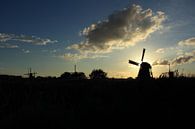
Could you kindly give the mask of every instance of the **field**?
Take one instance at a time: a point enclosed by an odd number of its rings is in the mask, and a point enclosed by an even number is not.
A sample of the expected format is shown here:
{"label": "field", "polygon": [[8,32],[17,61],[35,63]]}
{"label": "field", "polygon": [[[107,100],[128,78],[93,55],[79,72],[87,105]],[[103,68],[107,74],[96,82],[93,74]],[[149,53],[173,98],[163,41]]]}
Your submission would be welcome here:
{"label": "field", "polygon": [[31,128],[53,128],[60,127],[69,129],[74,128],[151,128],[163,128],[186,127],[190,127],[195,128],[194,118],[195,116],[195,78],[189,78],[167,79],[143,80],[108,79],[102,80],[77,80],[47,79],[33,79],[11,78],[9,79],[0,79],[0,123],[1,127],[12,128],[20,127]]}

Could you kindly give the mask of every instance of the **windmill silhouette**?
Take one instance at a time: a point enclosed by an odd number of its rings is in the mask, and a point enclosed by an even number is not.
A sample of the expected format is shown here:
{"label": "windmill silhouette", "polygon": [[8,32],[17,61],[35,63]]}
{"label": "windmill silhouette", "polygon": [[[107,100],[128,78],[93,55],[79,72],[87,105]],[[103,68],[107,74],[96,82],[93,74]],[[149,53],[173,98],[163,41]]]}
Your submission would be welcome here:
{"label": "windmill silhouette", "polygon": [[[168,64],[169,68],[168,72],[165,72],[160,75],[159,78],[175,78],[179,77],[179,71],[178,70],[172,71],[170,67],[171,67],[171,63]],[[180,75],[183,76],[183,74]],[[183,73],[183,72],[182,71],[182,73]]]}
{"label": "windmill silhouette", "polygon": [[23,75],[27,75],[30,79],[35,78],[35,75],[39,73],[35,72],[32,72],[32,69],[30,68],[28,69],[28,73]]}
{"label": "windmill silhouette", "polygon": [[146,49],[144,47],[143,49],[142,58],[141,59],[141,63],[138,63],[134,61],[130,60],[129,59],[129,64],[136,65],[136,66],[140,66],[140,67],[137,78],[142,79],[146,79],[153,78],[152,69],[151,65],[149,63],[145,62],[143,62]]}

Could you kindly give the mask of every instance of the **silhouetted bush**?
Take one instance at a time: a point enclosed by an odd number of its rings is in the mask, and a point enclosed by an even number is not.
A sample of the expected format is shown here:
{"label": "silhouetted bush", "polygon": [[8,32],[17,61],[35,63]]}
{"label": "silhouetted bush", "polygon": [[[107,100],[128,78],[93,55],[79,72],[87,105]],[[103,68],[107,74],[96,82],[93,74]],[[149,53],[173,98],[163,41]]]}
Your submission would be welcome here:
{"label": "silhouetted bush", "polygon": [[60,77],[60,78],[67,79],[71,79],[71,73],[67,72],[64,72]]}
{"label": "silhouetted bush", "polygon": [[64,72],[61,76],[60,78],[69,80],[70,79],[87,79],[86,75],[82,72],[73,72],[75,73]]}
{"label": "silhouetted bush", "polygon": [[74,79],[87,79],[86,75],[82,72],[75,72],[71,74],[71,78]]}
{"label": "silhouetted bush", "polygon": [[91,80],[92,79],[106,79],[107,77],[107,73],[100,69],[94,69],[89,76]]}

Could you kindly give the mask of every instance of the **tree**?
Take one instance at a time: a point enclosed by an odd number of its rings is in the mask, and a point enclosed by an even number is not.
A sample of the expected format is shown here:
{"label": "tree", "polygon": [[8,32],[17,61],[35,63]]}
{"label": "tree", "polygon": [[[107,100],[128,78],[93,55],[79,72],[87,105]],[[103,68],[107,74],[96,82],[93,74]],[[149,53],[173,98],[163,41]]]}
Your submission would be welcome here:
{"label": "tree", "polygon": [[60,77],[64,79],[71,79],[71,73],[67,72],[64,72]]}
{"label": "tree", "polygon": [[81,72],[76,72],[72,73],[68,72],[64,72],[61,76],[60,78],[68,80],[73,80],[77,79],[75,80],[80,79],[87,79],[87,76],[86,78],[85,73]]}
{"label": "tree", "polygon": [[90,79],[106,79],[107,77],[107,73],[100,69],[94,69],[89,75]]}
{"label": "tree", "polygon": [[71,74],[72,76],[71,75],[72,79],[87,79],[86,75],[84,74],[86,73],[80,72],[75,72]]}

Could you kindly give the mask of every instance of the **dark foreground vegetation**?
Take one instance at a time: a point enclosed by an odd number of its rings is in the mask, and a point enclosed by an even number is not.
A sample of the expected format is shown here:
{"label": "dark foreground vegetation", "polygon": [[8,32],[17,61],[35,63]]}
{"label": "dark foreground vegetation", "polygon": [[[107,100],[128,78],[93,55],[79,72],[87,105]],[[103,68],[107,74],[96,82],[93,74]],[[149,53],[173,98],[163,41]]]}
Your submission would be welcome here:
{"label": "dark foreground vegetation", "polygon": [[23,79],[19,77],[18,78],[0,79],[0,128],[15,128],[19,127],[32,128],[54,128],[58,127],[70,129],[73,128],[149,128],[170,128],[183,127],[187,128],[190,127],[195,128],[195,83],[195,78],[189,78],[168,79],[144,80],[124,80],[116,79],[94,80],[67,80],[52,78],[46,79],[42,78],[38,79]]}

